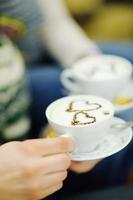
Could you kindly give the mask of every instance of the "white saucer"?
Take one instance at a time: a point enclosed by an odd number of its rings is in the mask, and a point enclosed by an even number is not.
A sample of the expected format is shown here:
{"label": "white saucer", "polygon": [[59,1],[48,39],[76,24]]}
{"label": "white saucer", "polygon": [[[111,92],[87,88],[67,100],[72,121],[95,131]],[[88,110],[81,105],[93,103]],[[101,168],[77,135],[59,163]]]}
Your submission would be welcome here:
{"label": "white saucer", "polygon": [[[133,80],[129,82],[125,87],[125,88],[122,89],[118,94],[116,98],[133,98]],[[116,114],[119,114],[129,109],[133,108],[133,102],[123,105],[115,106],[115,110]]]}
{"label": "white saucer", "polygon": [[116,153],[121,150],[128,145],[132,138],[132,129],[130,128],[125,129],[120,131],[110,127],[112,124],[123,123],[125,123],[125,121],[119,118],[114,117],[111,121],[109,128],[108,126],[107,129],[107,136],[100,142],[90,151],[84,153],[80,153],[77,151],[71,154],[70,156],[72,160],[79,161],[92,160],[101,159],[107,157]]}

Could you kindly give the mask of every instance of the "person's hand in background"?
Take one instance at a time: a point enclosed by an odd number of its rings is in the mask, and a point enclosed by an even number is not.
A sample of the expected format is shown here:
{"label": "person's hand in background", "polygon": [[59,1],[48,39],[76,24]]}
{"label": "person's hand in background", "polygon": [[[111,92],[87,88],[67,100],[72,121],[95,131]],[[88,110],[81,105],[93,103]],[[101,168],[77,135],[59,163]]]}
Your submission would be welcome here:
{"label": "person's hand in background", "polygon": [[70,166],[70,159],[67,153],[74,150],[74,145],[72,139],[64,138],[57,138],[53,139],[43,139],[29,140],[22,142],[13,142],[7,143],[1,146],[0,147],[0,200],[11,200],[9,199],[17,200],[38,200],[47,196],[55,192],[61,188],[63,184],[63,180],[67,177],[67,170]]}

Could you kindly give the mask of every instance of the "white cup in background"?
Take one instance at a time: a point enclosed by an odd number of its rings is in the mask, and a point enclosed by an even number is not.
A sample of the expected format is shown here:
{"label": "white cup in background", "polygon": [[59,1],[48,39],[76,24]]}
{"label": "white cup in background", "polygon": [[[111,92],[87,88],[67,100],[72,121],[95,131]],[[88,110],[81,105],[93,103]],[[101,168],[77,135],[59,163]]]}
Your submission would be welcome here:
{"label": "white cup in background", "polygon": [[71,69],[67,69],[62,72],[61,77],[61,81],[64,87],[64,88],[68,90],[70,94],[88,94],[101,96],[110,100],[112,100],[123,87],[131,80],[132,72],[132,64],[127,60],[121,57],[112,55],[98,55],[91,57],[87,57],[79,61],[72,66]]}

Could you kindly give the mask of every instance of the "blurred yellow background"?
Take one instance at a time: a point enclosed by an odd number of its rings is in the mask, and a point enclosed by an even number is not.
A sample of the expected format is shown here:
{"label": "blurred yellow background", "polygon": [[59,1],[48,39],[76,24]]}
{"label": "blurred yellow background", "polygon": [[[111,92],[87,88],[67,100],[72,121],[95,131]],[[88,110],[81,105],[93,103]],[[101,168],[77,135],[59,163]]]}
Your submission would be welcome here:
{"label": "blurred yellow background", "polygon": [[133,41],[133,1],[130,0],[129,2],[125,0],[126,1],[114,0],[116,1],[94,0],[65,0],[66,3],[71,13],[85,31],[89,36],[90,37],[97,40],[112,41]]}

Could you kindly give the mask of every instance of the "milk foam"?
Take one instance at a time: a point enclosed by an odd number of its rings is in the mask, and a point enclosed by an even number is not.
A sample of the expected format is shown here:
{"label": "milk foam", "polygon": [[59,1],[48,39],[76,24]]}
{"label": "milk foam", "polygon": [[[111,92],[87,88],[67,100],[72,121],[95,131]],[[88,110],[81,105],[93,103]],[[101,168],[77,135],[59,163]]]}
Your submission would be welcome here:
{"label": "milk foam", "polygon": [[77,68],[77,71],[80,75],[81,76],[86,79],[87,78],[94,80],[102,80],[119,78],[123,77],[128,76],[131,71],[129,70],[128,65],[130,65],[128,61],[126,59],[116,56],[107,55],[105,56],[99,56],[92,58],[94,57],[87,59],[81,61],[75,69]]}
{"label": "milk foam", "polygon": [[[113,115],[114,110],[112,104],[106,100],[98,97],[82,95],[80,96],[72,96],[60,99],[52,104],[51,103],[51,107],[49,115],[50,119],[54,122],[61,125],[70,126],[92,125],[92,124],[101,122],[109,118]],[[74,120],[75,118],[77,122],[78,120],[78,123],[73,123],[75,122]],[[89,119],[87,116],[85,115],[89,115]]]}

